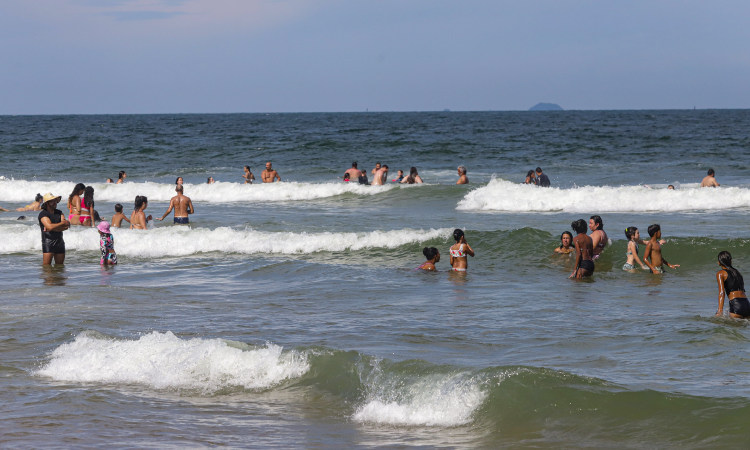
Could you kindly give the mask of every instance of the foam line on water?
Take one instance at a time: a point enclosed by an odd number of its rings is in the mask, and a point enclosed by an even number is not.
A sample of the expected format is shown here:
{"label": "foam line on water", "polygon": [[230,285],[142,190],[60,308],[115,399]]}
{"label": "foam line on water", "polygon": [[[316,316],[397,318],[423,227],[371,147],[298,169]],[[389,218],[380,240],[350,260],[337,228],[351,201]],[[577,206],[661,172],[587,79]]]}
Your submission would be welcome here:
{"label": "foam line on water", "polygon": [[[362,233],[314,233],[268,232],[245,229],[241,230],[225,227],[213,229],[166,226],[143,231],[126,229],[112,229],[115,242],[115,251],[120,255],[142,257],[184,256],[204,252],[213,252],[251,254],[307,254],[326,251],[331,252],[372,248],[396,248],[407,244],[426,241],[437,238],[447,238],[453,230],[449,229],[375,231]],[[0,226],[0,254],[41,251],[41,237],[38,225],[25,225],[14,224]],[[99,251],[99,234],[94,228],[75,227],[63,233],[67,251]]]}
{"label": "foam line on water", "polygon": [[283,352],[282,347],[269,343],[265,347],[242,349],[229,345],[221,339],[181,339],[170,332],[162,333],[154,332],[142,336],[136,340],[119,340],[107,339],[90,332],[82,332],[71,342],[62,345],[53,351],[49,363],[35,373],[58,381],[77,382],[91,382],[146,385],[155,388],[197,389],[206,393],[212,393],[227,387],[239,387],[247,389],[266,389],[279,384],[285,380],[300,377],[310,369],[305,356],[294,351]]}
{"label": "foam line on water", "polygon": [[[311,200],[332,197],[348,193],[358,195],[376,195],[399,187],[395,185],[375,186],[366,186],[353,183],[309,183],[287,182],[249,185],[236,183],[218,182],[211,185],[205,184],[190,185],[185,183],[185,194],[195,202],[225,203],[240,202],[267,202]],[[121,203],[130,209],[136,195],[145,195],[150,202],[168,202],[175,194],[175,185],[150,182],[136,183],[128,182],[120,185],[99,183],[91,183],[95,190],[95,200],[100,201]],[[11,180],[0,180],[0,201],[30,203],[37,193],[43,194],[50,192],[63,197],[61,207],[67,206],[67,198],[76,185],[72,182]]]}
{"label": "foam line on water", "polygon": [[734,187],[710,188],[685,188],[677,190],[653,189],[642,186],[601,187],[589,186],[568,189],[539,187],[514,183],[505,180],[495,179],[484,186],[467,193],[457,206],[458,210],[525,212],[645,212],[660,211],[665,212],[715,210],[721,210],[750,207],[750,189]]}

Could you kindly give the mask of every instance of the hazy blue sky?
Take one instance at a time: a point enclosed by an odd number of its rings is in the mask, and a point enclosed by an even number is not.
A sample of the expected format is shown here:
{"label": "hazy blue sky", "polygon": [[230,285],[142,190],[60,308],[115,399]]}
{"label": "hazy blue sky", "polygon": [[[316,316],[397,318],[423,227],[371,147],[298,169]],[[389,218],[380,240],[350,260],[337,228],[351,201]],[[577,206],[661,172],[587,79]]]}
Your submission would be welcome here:
{"label": "hazy blue sky", "polygon": [[568,109],[750,108],[750,1],[650,1],[354,0],[0,0],[0,114],[212,112],[362,111],[527,109],[538,102],[555,102]]}

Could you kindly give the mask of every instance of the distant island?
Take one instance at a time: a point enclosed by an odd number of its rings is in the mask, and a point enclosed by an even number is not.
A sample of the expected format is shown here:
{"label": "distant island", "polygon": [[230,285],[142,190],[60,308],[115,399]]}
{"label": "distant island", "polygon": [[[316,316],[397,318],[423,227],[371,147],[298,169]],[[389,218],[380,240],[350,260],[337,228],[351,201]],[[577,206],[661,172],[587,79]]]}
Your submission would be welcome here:
{"label": "distant island", "polygon": [[552,103],[538,103],[538,104],[529,109],[529,111],[563,111],[563,108],[556,104]]}

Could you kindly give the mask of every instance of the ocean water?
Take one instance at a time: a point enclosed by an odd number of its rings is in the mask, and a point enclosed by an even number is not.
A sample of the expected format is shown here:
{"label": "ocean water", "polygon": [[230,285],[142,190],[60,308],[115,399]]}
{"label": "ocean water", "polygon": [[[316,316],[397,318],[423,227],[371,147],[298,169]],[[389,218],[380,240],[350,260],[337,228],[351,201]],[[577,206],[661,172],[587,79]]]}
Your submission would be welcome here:
{"label": "ocean water", "polygon": [[[96,209],[107,219],[120,202],[129,216],[136,194],[149,197],[148,213],[159,216],[165,212],[178,175],[197,209],[188,228],[157,221],[148,231],[114,230],[119,266],[100,268],[97,232],[79,227],[66,232],[66,265],[42,268],[39,230],[33,213],[0,212],[0,440],[3,448],[199,448],[203,447],[304,448],[744,448],[750,438],[750,322],[714,316],[717,306],[716,255],[729,249],[740,272],[750,268],[750,181],[750,111],[693,111],[283,114],[0,117],[0,206],[13,210],[50,191],[65,198],[79,181],[96,188]],[[568,280],[573,260],[552,253],[571,221],[600,213],[611,241],[589,281]],[[681,267],[662,276],[624,272],[627,225],[644,230],[654,222],[663,226],[665,258]],[[339,181],[353,160],[369,170],[379,161],[394,171],[416,166],[426,185],[359,186]],[[476,253],[465,276],[448,271],[452,229],[462,228]],[[249,164],[258,179],[266,160],[279,171],[283,183],[242,185],[242,167]],[[417,272],[425,245],[439,247],[443,256],[436,273]],[[542,166],[554,185],[549,190],[519,184],[534,167]],[[721,189],[698,188],[709,167],[716,170]],[[456,186],[456,165],[467,165],[470,185]],[[127,184],[105,185],[120,170],[128,171]]]}

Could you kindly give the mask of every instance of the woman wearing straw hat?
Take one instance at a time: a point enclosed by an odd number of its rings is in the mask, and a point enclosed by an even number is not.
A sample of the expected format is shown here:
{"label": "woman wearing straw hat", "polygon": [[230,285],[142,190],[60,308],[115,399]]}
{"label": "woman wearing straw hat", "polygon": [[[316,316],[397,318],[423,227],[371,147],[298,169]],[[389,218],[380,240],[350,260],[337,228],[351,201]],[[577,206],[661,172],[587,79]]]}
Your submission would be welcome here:
{"label": "woman wearing straw hat", "polygon": [[56,208],[62,197],[48,193],[43,196],[42,210],[38,217],[42,237],[43,265],[51,265],[53,257],[56,264],[63,264],[65,257],[65,244],[63,238],[63,231],[69,229],[70,223],[61,211]]}

